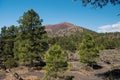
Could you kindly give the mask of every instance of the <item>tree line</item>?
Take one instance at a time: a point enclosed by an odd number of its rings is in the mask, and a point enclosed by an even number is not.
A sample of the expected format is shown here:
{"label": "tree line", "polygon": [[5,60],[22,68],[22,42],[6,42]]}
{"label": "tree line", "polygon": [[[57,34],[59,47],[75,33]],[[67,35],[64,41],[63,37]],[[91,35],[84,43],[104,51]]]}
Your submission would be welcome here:
{"label": "tree line", "polygon": [[[5,69],[3,70],[14,68],[12,67],[22,66],[26,66],[29,68],[41,66],[42,68],[45,64],[46,65],[45,69],[47,70],[47,74],[46,72],[47,77],[44,79],[46,80],[48,76],[55,78],[57,78],[57,74],[60,72],[64,72],[64,68],[62,67],[67,67],[67,61],[65,53],[65,51],[63,51],[59,45],[52,45],[49,50],[49,40],[47,34],[47,33],[45,30],[45,26],[42,26],[42,19],[40,19],[39,15],[32,9],[29,10],[23,14],[23,16],[18,20],[19,26],[15,26],[13,25],[9,27],[7,27],[5,26],[1,28],[0,39],[0,68]],[[49,78],[48,80],[50,80]]]}
{"label": "tree line", "polygon": [[37,13],[32,9],[30,10],[27,11],[29,12],[25,12],[22,17],[18,20],[19,26],[15,26],[13,25],[9,27],[5,27],[5,26],[1,28],[0,39],[0,43],[1,43],[0,47],[0,51],[2,64],[3,64],[7,67],[9,68],[13,66],[21,65],[25,65],[27,66],[27,65],[31,66],[35,65],[33,63],[37,61],[42,61],[42,57],[45,52],[48,48],[47,34],[45,30],[44,29],[45,27],[41,25],[42,21]]}

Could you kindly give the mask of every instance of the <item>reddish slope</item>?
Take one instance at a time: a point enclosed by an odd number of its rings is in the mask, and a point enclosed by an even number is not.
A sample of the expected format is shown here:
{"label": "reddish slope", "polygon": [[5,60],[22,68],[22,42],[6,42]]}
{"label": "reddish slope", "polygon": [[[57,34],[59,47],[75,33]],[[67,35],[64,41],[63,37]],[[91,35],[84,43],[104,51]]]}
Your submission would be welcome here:
{"label": "reddish slope", "polygon": [[64,22],[62,23],[61,23],[53,25],[46,25],[46,30],[50,29],[54,32],[56,33],[57,32],[60,30],[66,29],[67,28],[71,28],[72,26],[72,28],[76,26],[70,23]]}
{"label": "reddish slope", "polygon": [[53,36],[53,35],[57,36],[56,35],[58,36],[69,35],[77,31],[79,31],[83,32],[83,28],[79,27],[77,27],[73,24],[65,22],[64,22],[62,23],[61,23],[53,25],[46,25],[46,30],[48,33],[48,34]]}

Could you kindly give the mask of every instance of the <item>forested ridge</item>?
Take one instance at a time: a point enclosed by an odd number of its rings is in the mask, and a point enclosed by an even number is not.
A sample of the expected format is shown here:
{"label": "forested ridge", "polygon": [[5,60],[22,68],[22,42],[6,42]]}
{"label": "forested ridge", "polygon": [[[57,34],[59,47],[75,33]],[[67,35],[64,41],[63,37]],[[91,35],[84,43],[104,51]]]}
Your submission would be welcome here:
{"label": "forested ridge", "polygon": [[[99,56],[98,54],[100,50],[113,49],[120,49],[120,32],[102,33],[98,33],[90,30],[84,29],[81,33],[81,31],[74,32],[69,35],[55,36],[48,34],[48,33],[45,29],[46,26],[41,25],[43,20],[40,17],[33,9],[31,9],[29,10],[23,14],[23,16],[18,20],[19,26],[11,25],[10,27],[6,26],[5,26],[1,28],[0,37],[0,65],[2,69],[9,69],[20,66],[25,66],[31,68],[40,66],[42,69],[43,67],[48,71],[46,74],[46,79],[50,80],[49,77],[57,78],[57,77],[60,72],[64,72],[68,66],[67,60],[69,60],[67,58],[69,54],[69,50],[73,54],[77,51],[79,52],[80,58],[79,56],[79,61],[84,64],[87,64],[87,66],[92,66],[96,64],[97,64],[96,61]],[[77,28],[81,28],[82,27],[76,26]]]}

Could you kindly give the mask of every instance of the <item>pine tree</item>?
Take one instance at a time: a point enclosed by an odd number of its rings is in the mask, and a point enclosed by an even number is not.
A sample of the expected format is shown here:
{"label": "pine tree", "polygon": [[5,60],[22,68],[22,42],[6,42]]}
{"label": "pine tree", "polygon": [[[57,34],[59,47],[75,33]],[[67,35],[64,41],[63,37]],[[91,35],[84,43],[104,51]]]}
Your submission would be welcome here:
{"label": "pine tree", "polygon": [[1,56],[2,63],[0,63],[6,66],[6,68],[10,68],[16,66],[16,63],[14,59],[14,54],[13,50],[14,46],[14,41],[16,36],[17,30],[16,26],[13,25],[9,27],[8,28],[4,26],[5,27],[1,28],[1,38],[0,43],[1,43],[0,47],[0,51],[2,58]]}
{"label": "pine tree", "polygon": [[33,9],[29,10],[23,14],[23,16],[19,19],[18,23],[19,21],[20,26],[18,31],[20,32],[17,35],[14,47],[15,47],[14,49],[15,55],[15,59],[19,61],[18,62],[24,65],[28,65],[32,66],[34,65],[34,61],[42,61],[42,53],[43,53],[47,50],[48,46],[47,39],[47,34],[44,28],[45,28],[45,27],[41,25],[42,21],[37,13],[36,13]]}
{"label": "pine tree", "polygon": [[95,41],[94,41],[92,36],[88,34],[86,34],[83,38],[82,43],[81,43],[79,48],[80,62],[81,62],[88,65],[88,66],[92,66],[97,63],[96,62],[96,61],[98,57],[98,53],[97,55],[98,51],[97,47],[96,49]]}
{"label": "pine tree", "polygon": [[47,74],[47,78],[48,76],[52,77],[57,78],[58,74],[65,71],[68,64],[67,65],[66,53],[62,50],[60,46],[55,44],[56,45],[54,45],[51,47],[50,48],[45,56],[46,64],[45,70],[46,68],[47,72],[46,76]]}

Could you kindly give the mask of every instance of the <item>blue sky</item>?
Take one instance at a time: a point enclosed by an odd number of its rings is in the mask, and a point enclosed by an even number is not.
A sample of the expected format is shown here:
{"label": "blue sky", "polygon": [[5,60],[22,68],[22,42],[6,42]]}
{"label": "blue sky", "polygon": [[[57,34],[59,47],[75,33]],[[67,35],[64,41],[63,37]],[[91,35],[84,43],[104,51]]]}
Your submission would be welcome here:
{"label": "blue sky", "polygon": [[[116,15],[120,13],[120,6],[115,6],[109,5],[101,9],[97,8],[94,8],[90,6],[84,7],[82,5],[80,1],[80,0],[76,1],[78,2],[74,2],[71,0],[0,0],[0,27],[14,25],[18,25],[17,20],[22,16],[24,12],[26,12],[30,9],[34,9],[40,16],[40,17],[44,20],[43,25],[50,24],[55,24],[63,22],[69,22],[74,24],[80,26],[96,31],[101,32],[108,32],[120,31],[120,16],[118,16]],[[114,30],[112,29],[115,28]]]}

